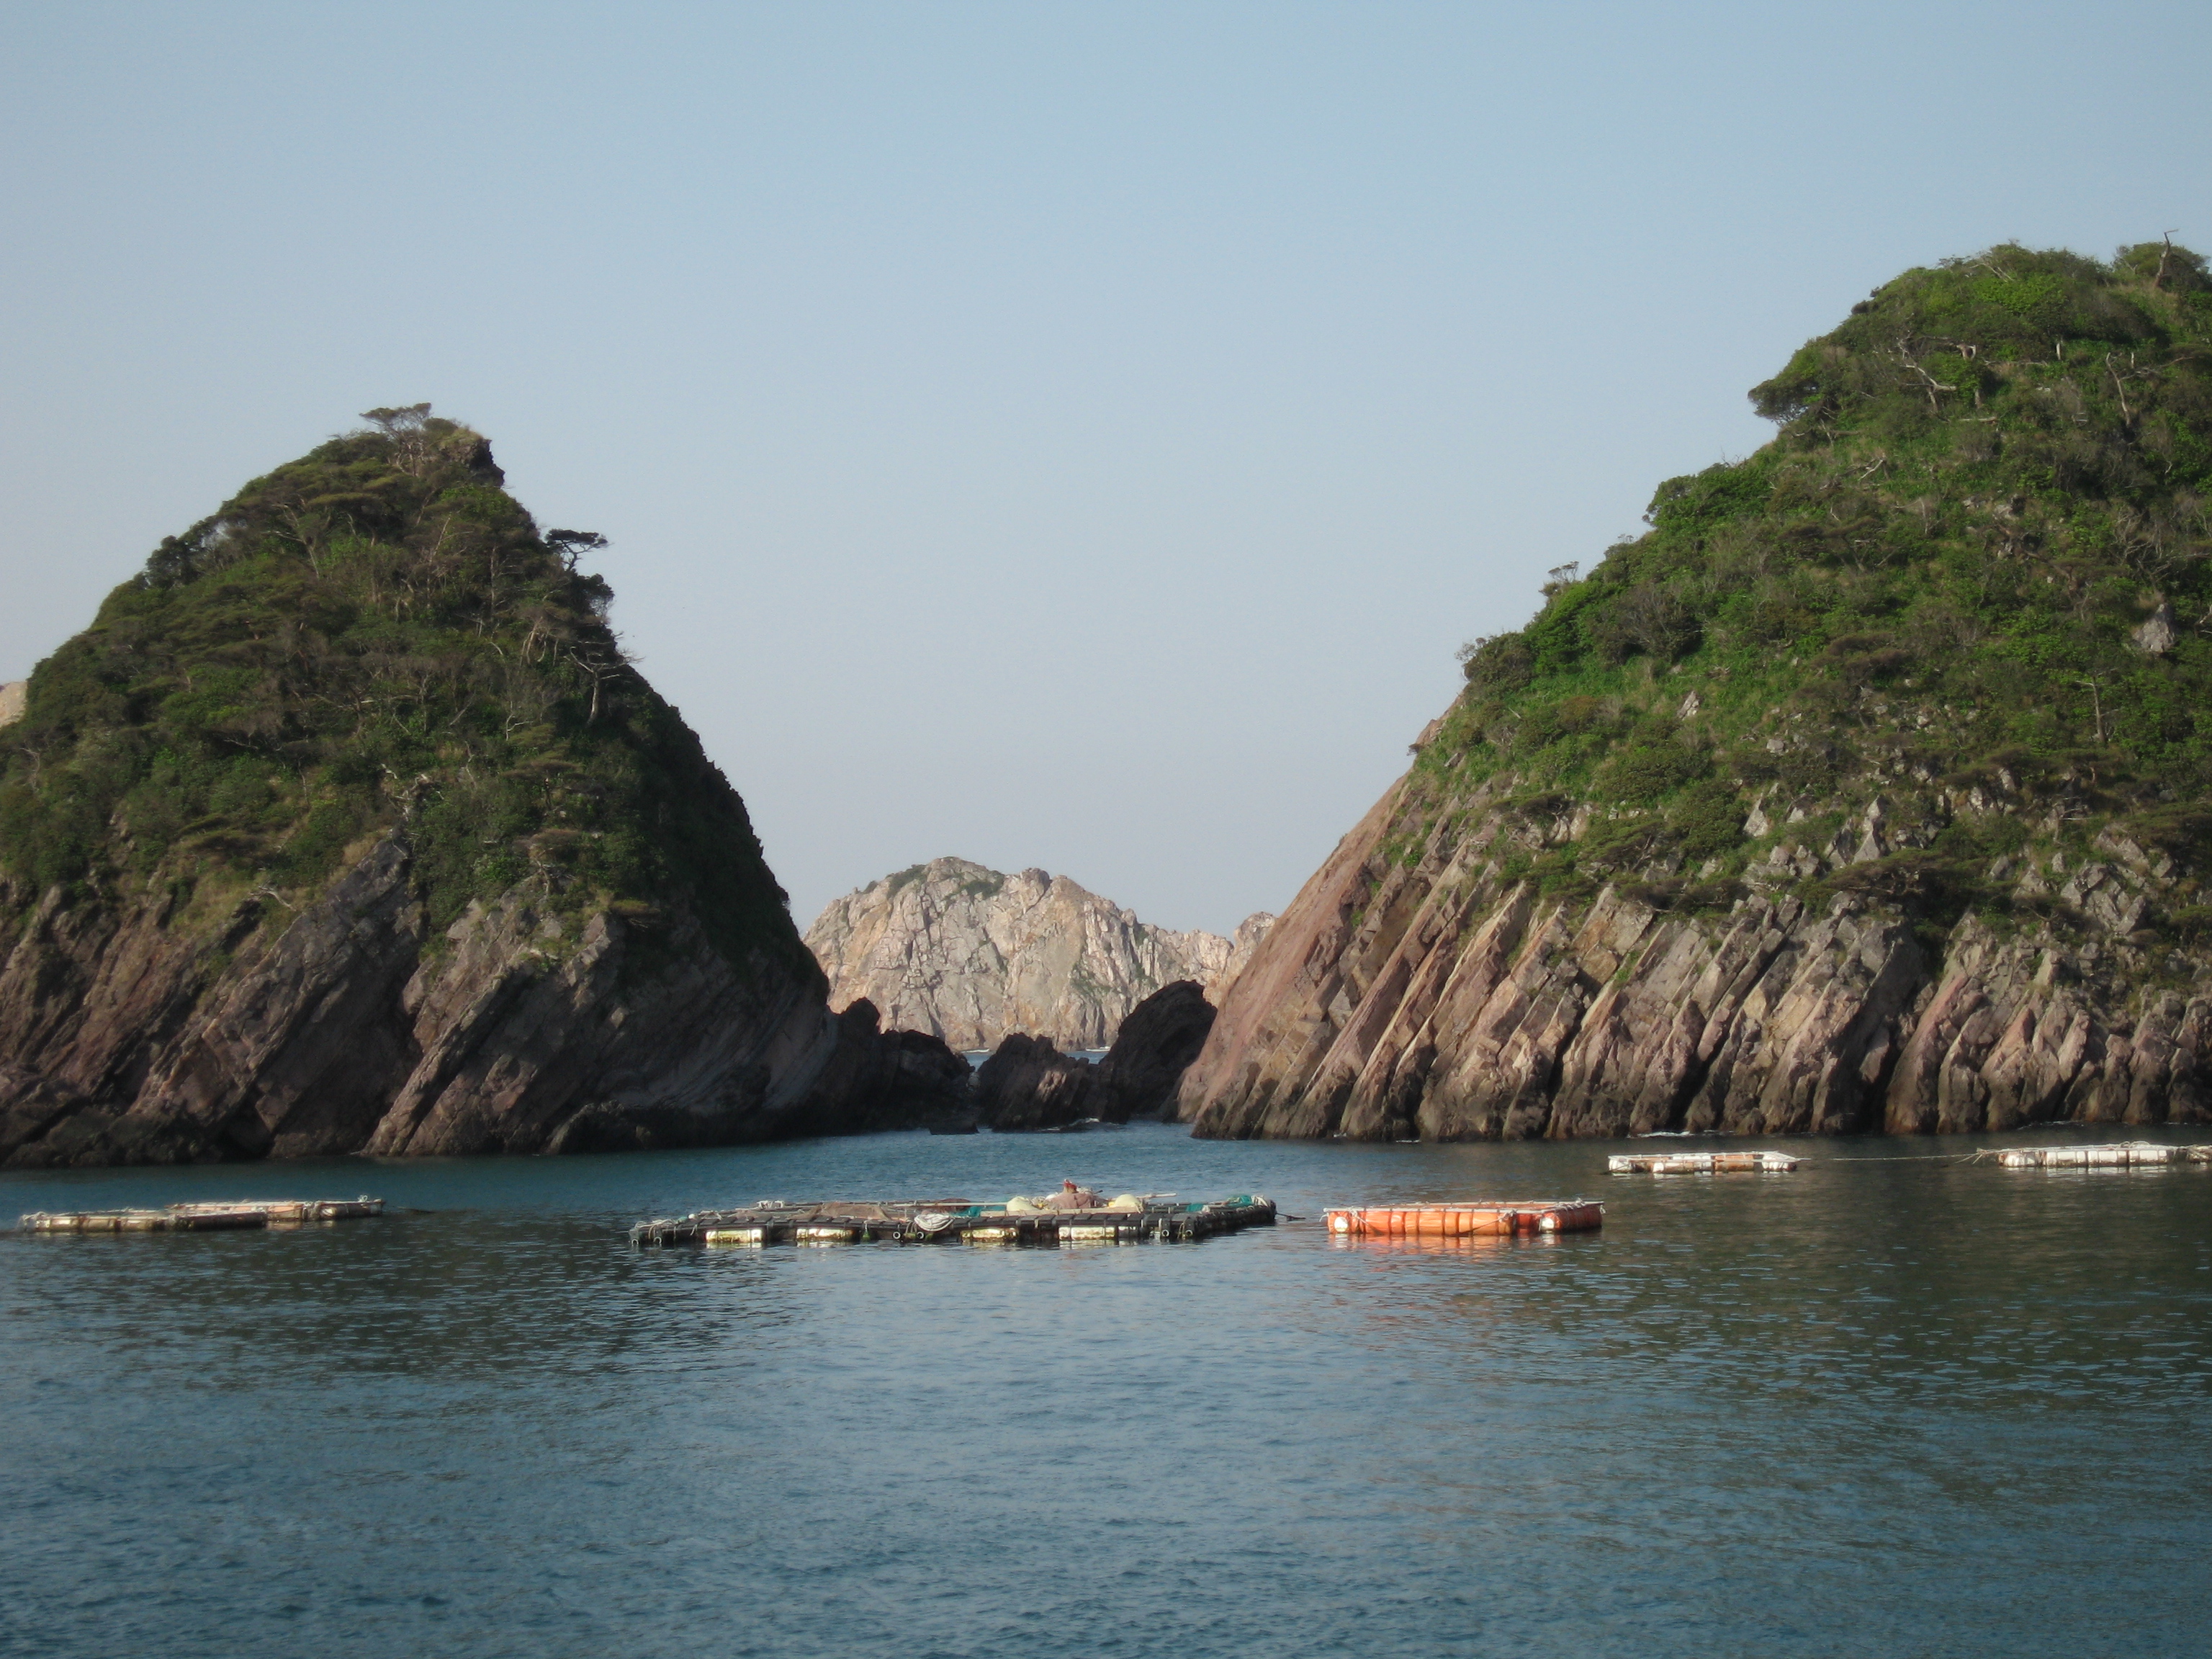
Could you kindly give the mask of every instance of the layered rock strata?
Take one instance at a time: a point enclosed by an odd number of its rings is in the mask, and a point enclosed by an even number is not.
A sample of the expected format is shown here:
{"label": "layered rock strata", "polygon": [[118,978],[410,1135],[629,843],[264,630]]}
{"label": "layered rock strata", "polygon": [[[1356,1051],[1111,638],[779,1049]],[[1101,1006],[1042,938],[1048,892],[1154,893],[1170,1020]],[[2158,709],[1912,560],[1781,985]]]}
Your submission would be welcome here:
{"label": "layered rock strata", "polygon": [[[2059,894],[2075,921],[2002,939],[1970,913],[1932,945],[1881,899],[1844,891],[1815,906],[1799,895],[1803,880],[1890,868],[1927,838],[1875,804],[1819,845],[1780,836],[1726,908],[1683,914],[1642,883],[1609,884],[1591,899],[1549,898],[1486,849],[1513,814],[1493,798],[1439,815],[1412,775],[1388,793],[1309,882],[1254,956],[1180,1089],[1179,1110],[1200,1135],[1450,1139],[1630,1135],[1670,1130],[1747,1134],[1998,1131],[2051,1119],[2136,1125],[2212,1120],[2212,997],[2142,983],[2153,958],[2135,926],[2172,872],[2172,862],[2114,832],[2101,836],[2104,859],[2023,866],[2022,884]],[[1564,842],[1584,829],[1565,814],[1537,838]],[[1412,857],[1392,846],[1429,825]]]}
{"label": "layered rock strata", "polygon": [[1200,1134],[1431,1139],[1996,1130],[2054,1120],[2134,1125],[2206,1121],[2212,1109],[2212,264],[2166,240],[2123,249],[2110,263],[2008,245],[1899,274],[1749,393],[1778,434],[1755,453],[1659,484],[1639,534],[1613,544],[1593,569],[1557,565],[1528,624],[1466,646],[1463,690],[1415,744],[1413,766],[1317,872],[1239,976],[1178,1098]]}
{"label": "layered rock strata", "polygon": [[866,997],[892,1023],[933,1033],[958,1049],[988,1049],[1010,1032],[1026,1032],[1070,1049],[1106,1048],[1132,1008],[1165,984],[1188,978],[1214,998],[1241,970],[1273,918],[1262,913],[1246,919],[1231,937],[1157,927],[1067,878],[1033,868],[1009,875],[963,860],[945,858],[890,876],[827,906],[805,935],[829,977],[833,1006]]}
{"label": "layered rock strata", "polygon": [[613,912],[563,915],[525,886],[466,913],[437,940],[428,939],[404,833],[387,836],[321,898],[294,914],[266,898],[246,897],[210,931],[177,927],[158,896],[119,910],[70,907],[51,894],[0,963],[0,1159],[17,1167],[370,1154],[571,1152],[709,1144],[890,1127],[922,1120],[965,1083],[965,1063],[931,1039],[877,1033],[872,1011],[831,1017],[817,980],[769,954],[732,965],[680,914],[648,934]]}

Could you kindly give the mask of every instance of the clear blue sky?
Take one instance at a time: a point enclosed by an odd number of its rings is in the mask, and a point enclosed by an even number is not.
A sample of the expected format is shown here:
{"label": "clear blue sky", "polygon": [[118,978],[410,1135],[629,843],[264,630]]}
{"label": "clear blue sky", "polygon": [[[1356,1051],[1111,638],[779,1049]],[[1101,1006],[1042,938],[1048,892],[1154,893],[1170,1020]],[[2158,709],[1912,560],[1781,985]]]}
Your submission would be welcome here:
{"label": "clear blue sky", "polygon": [[1455,691],[1456,645],[1525,618],[1544,570],[1634,531],[1653,483],[1763,442],[1742,392],[1898,270],[2008,239],[2101,254],[2162,233],[2212,249],[2212,6],[2173,4],[1514,6],[1392,4],[940,5],[99,4],[0,9],[0,297],[5,302],[0,678],[17,678],[76,629],[158,540],[373,405],[424,399],[490,434],[514,489],[544,522],[602,531],[625,640],[744,793],[802,924],[836,893],[939,854],[1062,871],[1168,926],[1219,927],[1282,904],[1404,763],[1406,745]]}

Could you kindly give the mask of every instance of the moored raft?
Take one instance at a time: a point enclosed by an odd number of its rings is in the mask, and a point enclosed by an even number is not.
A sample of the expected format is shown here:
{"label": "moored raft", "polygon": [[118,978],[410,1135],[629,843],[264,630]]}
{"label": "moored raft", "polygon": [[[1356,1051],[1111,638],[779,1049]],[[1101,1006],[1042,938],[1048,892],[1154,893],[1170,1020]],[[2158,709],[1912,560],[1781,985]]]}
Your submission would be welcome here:
{"label": "moored raft", "polygon": [[1599,1230],[1602,1225],[1603,1205],[1595,1201],[1577,1200],[1492,1203],[1421,1203],[1328,1209],[1325,1221],[1331,1234],[1348,1237],[1509,1237]]}
{"label": "moored raft", "polygon": [[2085,1146],[1997,1149],[1991,1154],[2004,1168],[2060,1168],[2157,1166],[2173,1164],[2212,1162],[2212,1145],[2172,1146],[2146,1142],[2132,1142]]}
{"label": "moored raft", "polygon": [[76,1234],[133,1232],[228,1231],[298,1225],[380,1215],[386,1207],[383,1199],[363,1195],[353,1200],[250,1200],[174,1204],[162,1208],[75,1212],[29,1212],[19,1218],[22,1231]]}
{"label": "moored raft", "polygon": [[1607,1159],[1608,1170],[1613,1174],[1642,1173],[1658,1175],[1728,1173],[1732,1172],[1785,1173],[1796,1171],[1801,1160],[1789,1154],[1761,1151],[1735,1151],[1716,1152],[1668,1152],[1612,1155]]}
{"label": "moored raft", "polygon": [[1211,1202],[1175,1203],[1163,1197],[1115,1200],[1109,1205],[1054,1210],[959,1200],[793,1203],[775,1201],[641,1222],[629,1231],[631,1244],[641,1247],[707,1246],[826,1245],[875,1242],[905,1243],[1047,1244],[1193,1241],[1276,1221],[1276,1206],[1265,1196],[1245,1194]]}

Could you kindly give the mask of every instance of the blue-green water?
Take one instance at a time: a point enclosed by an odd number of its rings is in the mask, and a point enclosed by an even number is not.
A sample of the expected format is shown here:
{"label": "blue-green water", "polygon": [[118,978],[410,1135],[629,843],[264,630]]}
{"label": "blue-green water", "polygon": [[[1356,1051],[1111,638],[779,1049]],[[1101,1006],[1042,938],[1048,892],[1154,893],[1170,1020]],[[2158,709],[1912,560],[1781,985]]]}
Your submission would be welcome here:
{"label": "blue-green water", "polygon": [[[681,1154],[0,1176],[0,1213],[250,1194],[385,1195],[394,1216],[286,1233],[0,1240],[0,1648],[11,1654],[459,1656],[1432,1655],[2193,1655],[2212,1649],[2212,1169],[2042,1173],[1944,1161],[1974,1142],[1798,1143],[1814,1161],[1794,1176],[1608,1177],[1603,1145],[1369,1147],[1203,1142],[1145,1127],[1082,1137],[889,1137]],[[1027,1249],[892,1246],[633,1254],[620,1230],[640,1217],[772,1196],[1006,1196],[1067,1175],[1115,1190],[1265,1191],[1311,1221],[1194,1244]],[[1583,1194],[1608,1201],[1602,1235],[1425,1249],[1331,1242],[1316,1222],[1328,1202]]]}

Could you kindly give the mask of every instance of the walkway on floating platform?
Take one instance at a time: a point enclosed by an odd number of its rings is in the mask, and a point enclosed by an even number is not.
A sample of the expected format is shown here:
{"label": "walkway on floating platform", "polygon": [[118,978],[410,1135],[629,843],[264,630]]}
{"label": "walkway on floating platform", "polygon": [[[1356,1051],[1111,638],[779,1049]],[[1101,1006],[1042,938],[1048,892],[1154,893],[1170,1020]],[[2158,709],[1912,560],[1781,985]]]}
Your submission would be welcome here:
{"label": "walkway on floating platform", "polygon": [[81,1212],[31,1212],[20,1217],[20,1226],[24,1231],[48,1233],[95,1233],[222,1231],[288,1226],[380,1215],[386,1205],[382,1199],[363,1195],[355,1200],[265,1200],[176,1204],[161,1208]]}
{"label": "walkway on floating platform", "polygon": [[1276,1222],[1276,1206],[1265,1196],[1242,1195],[1218,1201],[1186,1204],[1147,1202],[1142,1209],[1016,1210],[961,1200],[768,1203],[644,1222],[630,1229],[630,1242],[636,1246],[763,1246],[775,1243],[823,1244],[878,1242],[912,1244],[957,1243],[1024,1244],[1191,1241]]}

